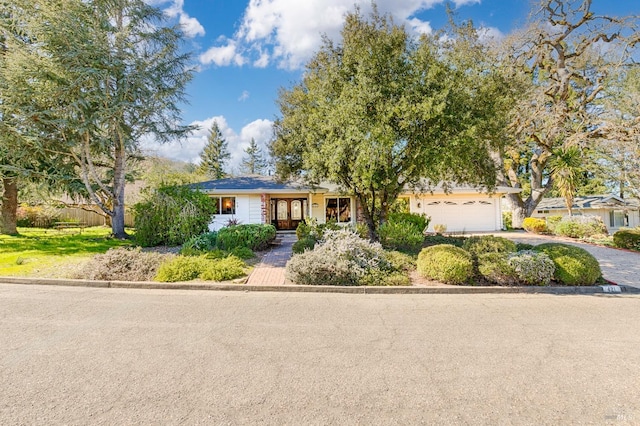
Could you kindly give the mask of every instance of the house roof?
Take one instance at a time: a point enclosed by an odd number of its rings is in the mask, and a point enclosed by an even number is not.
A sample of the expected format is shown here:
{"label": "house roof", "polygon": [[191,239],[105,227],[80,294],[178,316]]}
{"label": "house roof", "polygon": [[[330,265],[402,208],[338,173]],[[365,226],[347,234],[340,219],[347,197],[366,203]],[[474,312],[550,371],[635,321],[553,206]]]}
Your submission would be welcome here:
{"label": "house roof", "polygon": [[[337,194],[342,192],[337,185],[327,182],[322,182],[320,186],[311,186],[295,181],[280,182],[273,176],[267,176],[251,175],[226,178],[191,184],[190,187],[200,189],[206,193],[229,194],[293,193],[335,193]],[[441,185],[429,187],[425,184],[425,189],[421,190],[417,189],[405,189],[404,194],[422,193],[426,194],[465,193],[487,193],[483,189],[465,185],[453,186],[446,189]],[[522,191],[519,189],[499,186],[495,190],[494,194],[516,193]]]}
{"label": "house roof", "polygon": [[[624,199],[612,194],[606,195],[594,195],[578,197],[575,198],[572,208],[575,209],[585,209],[622,208],[638,208],[638,200],[632,199]],[[538,205],[536,209],[539,210],[566,210],[565,198],[557,197],[555,198],[544,198]]]}
{"label": "house roof", "polygon": [[321,192],[326,192],[327,188],[313,187],[296,182],[278,182],[274,176],[264,176],[252,175],[250,176],[243,176],[226,178],[191,184],[190,187],[200,189],[206,193],[263,193],[267,192],[272,193],[276,192],[283,193],[298,193]]}

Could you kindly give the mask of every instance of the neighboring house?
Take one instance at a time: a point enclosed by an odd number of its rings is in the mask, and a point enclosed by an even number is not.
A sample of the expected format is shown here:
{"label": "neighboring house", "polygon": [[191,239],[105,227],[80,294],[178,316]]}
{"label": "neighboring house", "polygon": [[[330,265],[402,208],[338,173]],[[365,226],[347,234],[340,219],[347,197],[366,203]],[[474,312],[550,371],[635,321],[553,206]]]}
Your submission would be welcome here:
{"label": "neighboring house", "polygon": [[[334,185],[325,184],[315,188],[292,182],[280,183],[270,176],[245,176],[204,182],[192,185],[215,199],[218,206],[214,221],[210,225],[211,231],[225,226],[231,219],[245,224],[256,223],[271,223],[279,230],[294,230],[306,217],[315,218],[320,224],[332,220],[339,223],[354,224],[358,221],[362,222],[362,211],[353,196],[339,192]],[[448,232],[498,231],[503,228],[501,210],[501,196],[507,192],[520,191],[509,188],[498,187],[493,195],[489,195],[470,187],[457,187],[448,194],[440,187],[426,194],[405,193],[399,198],[407,198],[411,213],[423,213],[431,217],[429,228],[431,232],[434,224],[445,224]]]}
{"label": "neighboring house", "polygon": [[[640,207],[638,200],[634,199],[624,199],[610,193],[609,195],[599,195],[576,197],[572,208],[573,215],[591,215],[600,217],[607,227],[609,231],[614,231],[621,227],[633,227],[640,226],[640,217],[639,213]],[[561,216],[569,214],[564,198],[545,198],[538,205],[531,217],[545,218],[552,216]]]}

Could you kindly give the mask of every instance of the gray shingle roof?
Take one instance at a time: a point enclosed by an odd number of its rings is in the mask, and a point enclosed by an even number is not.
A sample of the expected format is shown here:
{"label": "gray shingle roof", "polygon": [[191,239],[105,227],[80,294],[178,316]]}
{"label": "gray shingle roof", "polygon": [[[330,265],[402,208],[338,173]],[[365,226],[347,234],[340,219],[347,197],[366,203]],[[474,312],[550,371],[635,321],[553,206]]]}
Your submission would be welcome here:
{"label": "gray shingle roof", "polygon": [[[607,195],[597,195],[578,197],[575,198],[572,208],[577,209],[593,209],[611,207],[631,207],[633,208],[638,206],[637,200],[631,199],[622,199],[615,195],[609,194]],[[541,210],[566,209],[565,200],[559,197],[557,198],[544,198],[538,205],[536,209]]]}
{"label": "gray shingle roof", "polygon": [[294,182],[279,182],[272,176],[241,176],[237,177],[226,178],[191,184],[190,187],[194,188],[198,188],[205,192],[246,192],[250,193],[271,192],[300,192],[321,191],[325,188],[314,188]]}

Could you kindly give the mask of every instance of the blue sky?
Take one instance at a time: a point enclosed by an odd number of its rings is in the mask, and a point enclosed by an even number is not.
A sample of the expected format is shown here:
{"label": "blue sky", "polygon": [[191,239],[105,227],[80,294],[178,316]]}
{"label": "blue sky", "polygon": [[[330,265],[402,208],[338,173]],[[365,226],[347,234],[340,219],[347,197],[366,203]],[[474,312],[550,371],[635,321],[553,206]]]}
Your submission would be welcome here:
{"label": "blue sky", "polygon": [[[244,151],[253,137],[264,148],[271,135],[271,123],[278,114],[276,100],[280,87],[288,87],[299,80],[303,66],[318,48],[321,33],[337,40],[342,25],[344,14],[358,4],[365,14],[372,8],[369,0],[146,0],[164,11],[171,21],[180,23],[187,37],[186,48],[193,53],[193,61],[198,71],[187,89],[189,104],[183,105],[183,121],[202,127],[185,140],[160,146],[150,144],[149,149],[157,155],[196,163],[200,153],[206,142],[207,131],[214,119],[218,122],[228,143],[232,157],[228,168],[230,172],[236,172]],[[460,19],[471,19],[491,36],[500,37],[526,24],[530,8],[530,0],[453,0],[452,4]],[[391,14],[397,23],[402,23],[415,34],[437,30],[446,23],[445,0],[377,0],[379,11]],[[620,16],[640,13],[640,0],[593,0],[593,12]]]}

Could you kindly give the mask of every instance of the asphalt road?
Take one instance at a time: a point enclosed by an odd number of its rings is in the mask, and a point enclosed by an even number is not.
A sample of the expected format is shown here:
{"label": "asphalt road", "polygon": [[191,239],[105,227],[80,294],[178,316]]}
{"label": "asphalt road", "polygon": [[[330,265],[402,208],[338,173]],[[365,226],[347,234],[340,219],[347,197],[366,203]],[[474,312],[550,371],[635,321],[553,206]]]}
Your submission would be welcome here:
{"label": "asphalt road", "polygon": [[136,290],[0,285],[0,424],[345,424],[640,424],[640,296],[468,295],[368,295]]}

